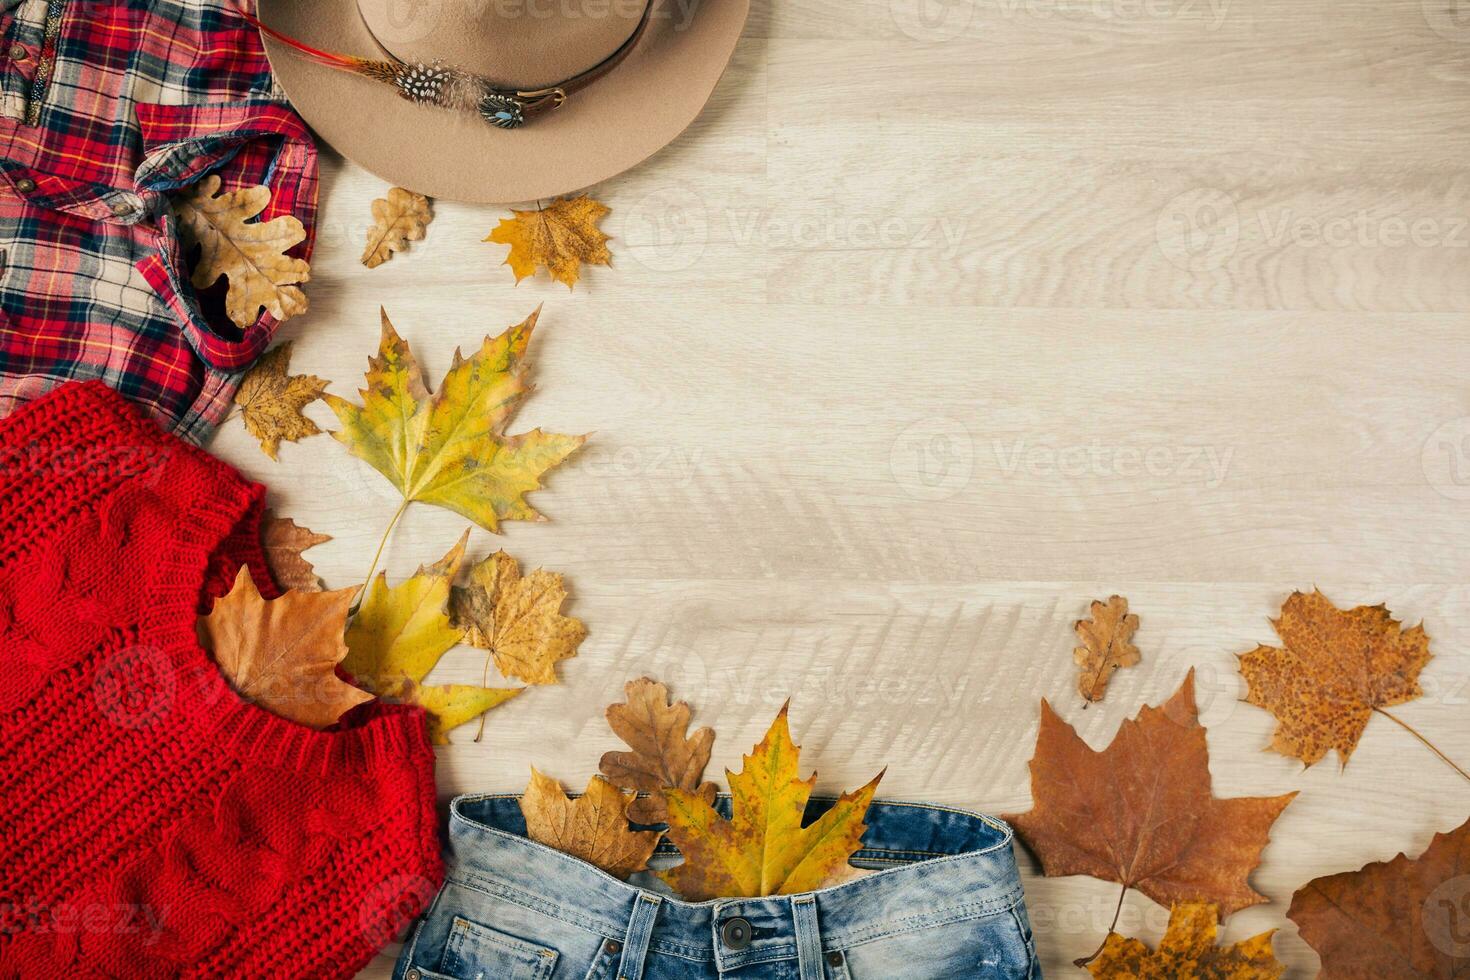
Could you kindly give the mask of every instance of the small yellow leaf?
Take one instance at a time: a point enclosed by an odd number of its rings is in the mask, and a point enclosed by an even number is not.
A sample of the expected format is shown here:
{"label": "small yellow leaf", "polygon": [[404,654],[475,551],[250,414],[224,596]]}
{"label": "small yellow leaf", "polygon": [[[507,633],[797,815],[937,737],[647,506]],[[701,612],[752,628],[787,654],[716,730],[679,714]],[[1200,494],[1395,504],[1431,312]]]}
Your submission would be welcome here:
{"label": "small yellow leaf", "polygon": [[235,394],[234,402],[240,407],[244,423],[250,434],[259,440],[263,452],[275,461],[281,439],[294,442],[321,432],[316,423],[301,412],[303,408],[321,396],[329,382],[311,375],[287,375],[293,342],[286,341],[264,354],[245,376]]}
{"label": "small yellow leaf", "polygon": [[354,589],[311,593],[287,592],[275,600],[262,598],[246,566],[241,566],[231,593],[216,601],[210,613],[199,620],[202,644],[212,652],[221,671],[241,696],[286,719],[318,729],[336,723],[346,710],[373,699],[371,695],[337,678],[336,667],[347,653],[342,637]]}
{"label": "small yellow leaf", "polygon": [[1105,602],[1094,601],[1091,605],[1091,620],[1078,620],[1073,628],[1083,645],[1074,649],[1074,660],[1079,668],[1078,690],[1087,702],[1100,702],[1105,697],[1109,681],[1117,669],[1138,664],[1140,658],[1138,648],[1129,641],[1140,624],[1138,616],[1128,613],[1128,600],[1115,594]]}
{"label": "small yellow leaf", "polygon": [[630,831],[626,810],[631,798],[599,777],[592,777],[584,795],[571,800],[559,782],[533,769],[531,781],[520,802],[529,838],[583,860],[617,877],[625,879],[634,873],[645,869],[662,835],[656,831]]}
{"label": "small yellow leaf", "polygon": [[462,685],[426,686],[422,683],[444,654],[461,640],[464,632],[451,624],[447,611],[451,585],[462,564],[468,532],[440,562],[419,569],[413,577],[390,589],[384,572],[375,579],[346,633],[349,652],[342,666],[363,686],[390,701],[420,704],[429,712],[431,734],[440,742],[447,731],[514,697],[519,689],[492,689]]}
{"label": "small yellow leaf", "polygon": [[374,221],[367,234],[367,244],[361,259],[363,265],[373,269],[389,260],[394,252],[405,250],[409,241],[418,241],[425,237],[427,224],[432,220],[433,214],[427,197],[398,187],[392,187],[385,198],[374,199],[371,206]]}
{"label": "small yellow leaf", "polygon": [[322,585],[311,564],[302,557],[302,551],[331,540],[331,536],[317,533],[298,525],[289,518],[277,518],[272,511],[266,511],[261,522],[262,547],[272,575],[280,586],[300,592],[322,592]]}
{"label": "small yellow leaf", "polygon": [[422,501],[451,509],[493,532],[502,520],[538,520],[542,518],[523,497],[541,486],[541,477],[581,447],[586,437],[551,434],[537,429],[516,437],[503,434],[512,415],[529,390],[524,357],[540,311],[495,338],[486,337],[480,350],[466,360],[458,351],[439,390],[430,396],[413,353],[383,313],[379,355],[371,359],[361,406],[329,393],[322,396],[344,426],[332,435],[385,476],[410,501]]}
{"label": "small yellow leaf", "polygon": [[745,759],[742,773],[727,773],[731,793],[732,817],[727,821],[698,793],[676,788],[664,790],[668,806],[668,836],[684,855],[684,863],[659,874],[680,896],[690,901],[789,894],[820,889],[854,878],[859,873],[849,863],[866,829],[864,817],[883,774],[855,792],[845,794],[809,826],[801,825],[816,776],[799,779],[799,749],[790,736],[787,708],[783,707],[764,739]]}
{"label": "small yellow leaf", "polygon": [[512,211],[514,217],[502,220],[485,240],[511,246],[505,263],[511,266],[517,282],[535,273],[538,267],[546,267],[554,279],[571,287],[579,280],[581,264],[610,265],[611,254],[607,247],[608,236],[598,229],[597,223],[610,212],[609,208],[585,195],[574,198],[561,198],[536,211]]}
{"label": "small yellow leaf", "polygon": [[218,194],[222,179],[211,174],[173,198],[172,205],[186,250],[196,246],[201,250],[190,279],[196,289],[206,289],[222,276],[227,278],[226,310],[232,322],[243,330],[255,324],[262,307],[280,321],[306,311],[308,300],[297,284],[310,280],[309,264],[304,260],[287,256],[285,252],[306,239],[305,229],[296,217],[284,214],[266,222],[251,221],[267,207],[271,197],[268,186],[255,186]]}
{"label": "small yellow leaf", "polygon": [[500,673],[530,684],[553,684],[558,681],[554,664],[573,656],[588,632],[580,620],[559,614],[567,595],[561,575],[539,569],[522,578],[517,561],[501,550],[471,568],[468,587],[455,587],[452,600],[454,622],[466,630],[465,639],[473,646],[490,651]]}
{"label": "small yellow leaf", "polygon": [[1146,945],[1138,940],[1110,933],[1100,954],[1086,965],[1089,973],[1098,980],[1257,980],[1277,980],[1285,974],[1284,966],[1275,958],[1272,946],[1273,930],[1229,946],[1215,946],[1219,908],[1211,904],[1186,903],[1172,907],[1167,930],[1157,951],[1150,951]]}

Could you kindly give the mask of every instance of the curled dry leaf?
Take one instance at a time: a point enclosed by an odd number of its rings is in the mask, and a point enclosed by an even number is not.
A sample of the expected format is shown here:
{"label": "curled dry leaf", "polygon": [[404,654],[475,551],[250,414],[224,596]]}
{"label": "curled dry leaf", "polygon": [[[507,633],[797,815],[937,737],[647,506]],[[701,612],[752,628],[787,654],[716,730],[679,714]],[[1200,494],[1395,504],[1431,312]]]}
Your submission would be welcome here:
{"label": "curled dry leaf", "polygon": [[1216,946],[1219,912],[1214,906],[1200,903],[1184,903],[1172,907],[1167,929],[1157,951],[1152,951],[1141,941],[1111,933],[1101,953],[1086,968],[1096,980],[1258,980],[1277,980],[1284,975],[1284,966],[1275,958],[1272,946],[1273,930],[1229,946]]}
{"label": "curled dry leaf", "polygon": [[610,705],[605,714],[611,729],[633,750],[629,752],[609,751],[602,756],[599,769],[616,786],[649,794],[635,800],[629,807],[629,817],[636,823],[648,825],[666,823],[668,814],[664,790],[672,787],[685,791],[712,805],[718,791],[714,783],[703,781],[704,771],[709,761],[716,733],[706,726],[689,735],[690,709],[686,702],[671,703],[668,687],[647,677],[628,682],[625,686],[626,702]]}
{"label": "curled dry leaf", "polygon": [[1345,766],[1374,712],[1421,696],[1418,675],[1431,658],[1428,638],[1421,625],[1404,631],[1383,605],[1338,610],[1320,591],[1309,594],[1294,592],[1273,624],[1284,645],[1280,648],[1263,645],[1240,657],[1240,671],[1248,684],[1247,701],[1272,713],[1279,723],[1270,748],[1312,766],[1334,748]]}
{"label": "curled dry leaf", "polygon": [[1108,684],[1115,670],[1137,664],[1140,658],[1138,648],[1130,642],[1139,625],[1139,617],[1128,612],[1128,602],[1124,597],[1113,595],[1105,602],[1094,601],[1091,605],[1092,620],[1079,620],[1073,628],[1083,645],[1074,649],[1074,659],[1079,668],[1078,689],[1086,702],[1098,702],[1104,700]]}
{"label": "curled dry leaf", "polygon": [[427,686],[422,683],[444,654],[461,640],[463,631],[452,625],[447,610],[451,587],[462,563],[468,532],[440,562],[419,569],[413,577],[391,588],[387,584],[386,573],[380,573],[368,589],[345,637],[349,652],[342,665],[362,685],[388,701],[419,704],[428,712],[430,733],[435,743],[446,744],[448,731],[517,696],[522,688],[500,689],[465,685]]}
{"label": "curled dry leaf", "polygon": [[485,240],[511,246],[505,263],[511,266],[517,282],[535,274],[538,267],[545,267],[554,279],[572,288],[579,279],[581,264],[606,265],[611,264],[611,254],[607,246],[608,236],[598,229],[597,223],[610,212],[609,208],[585,195],[574,198],[561,198],[536,211],[512,211],[514,217],[502,220]]}
{"label": "curled dry leaf", "polygon": [[259,440],[262,451],[272,459],[277,459],[279,443],[283,440],[294,442],[321,432],[316,423],[301,412],[304,407],[321,397],[329,382],[311,375],[287,375],[293,342],[287,341],[265,353],[243,378],[234,398],[234,403],[240,407],[244,423],[250,434]]}
{"label": "curled dry leaf", "polygon": [[519,804],[526,821],[527,835],[533,840],[583,860],[617,877],[625,879],[637,871],[645,870],[662,835],[656,831],[632,831],[625,811],[631,798],[600,777],[592,777],[585,793],[574,800],[569,797],[559,782],[533,769],[531,781]]}
{"label": "curled dry leaf", "polygon": [[174,197],[172,203],[186,249],[197,246],[200,252],[190,279],[196,289],[207,289],[223,276],[229,279],[225,307],[232,322],[243,330],[255,324],[262,307],[279,321],[295,316],[307,310],[307,298],[297,284],[310,280],[308,262],[284,253],[306,239],[304,227],[295,216],[281,215],[267,222],[251,221],[269,205],[271,194],[267,186],[256,186],[220,193],[221,178],[210,174]]}
{"label": "curled dry leaf", "polygon": [[807,827],[802,825],[816,775],[799,779],[799,750],[790,737],[787,707],[783,707],[763,740],[745,757],[742,773],[727,773],[731,794],[732,817],[726,820],[699,793],[677,788],[666,789],[668,835],[684,856],[684,862],[658,875],[682,897],[690,901],[786,894],[815,890],[850,880],[859,873],[849,864],[867,827],[863,820],[883,774],[855,792],[845,793]]}
{"label": "curled dry leaf", "polygon": [[337,678],[335,669],[348,652],[342,638],[354,589],[311,593],[288,591],[274,600],[263,599],[246,566],[241,566],[231,592],[217,601],[209,614],[201,618],[199,632],[204,646],[212,652],[222,673],[241,696],[282,717],[317,729],[336,723],[345,711],[373,699],[371,695]]}
{"label": "curled dry leaf", "polygon": [[322,585],[311,564],[302,557],[302,551],[331,540],[331,536],[314,532],[298,525],[292,519],[276,517],[272,511],[266,511],[261,524],[262,545],[267,564],[276,582],[284,588],[302,592],[320,592]]}
{"label": "curled dry leaf", "polygon": [[487,337],[479,350],[466,360],[457,350],[450,369],[438,391],[431,396],[423,383],[421,370],[409,347],[382,312],[382,335],[378,356],[370,359],[361,407],[329,393],[322,396],[344,426],[332,436],[384,475],[408,501],[421,501],[451,509],[493,532],[503,520],[538,520],[542,517],[523,497],[540,486],[542,476],[581,447],[586,437],[554,434],[535,429],[518,437],[505,435],[504,430],[528,390],[525,356],[540,310],[494,339]]}
{"label": "curled dry leaf", "polygon": [[1177,693],[1162,708],[1144,707],[1136,719],[1125,721],[1108,749],[1096,753],[1043,700],[1039,737],[1030,767],[1034,808],[1027,813],[1005,817],[1041,860],[1046,876],[1088,875],[1136,889],[1163,905],[1202,901],[1220,906],[1224,915],[1267,900],[1247,883],[1269,838],[1270,827],[1296,794],[1257,798],[1217,799],[1212,793],[1206,733],[1198,721],[1192,670]]}
{"label": "curled dry leaf", "polygon": [[370,206],[374,221],[367,233],[367,243],[361,258],[362,264],[369,268],[374,268],[389,260],[394,252],[406,250],[409,241],[418,241],[425,237],[427,224],[432,220],[433,214],[427,197],[399,187],[392,187],[385,198],[375,199]]}
{"label": "curled dry leaf", "polygon": [[578,647],[588,634],[582,621],[559,613],[567,595],[561,575],[539,569],[522,578],[516,559],[500,550],[471,568],[467,586],[454,588],[452,596],[453,622],[465,631],[465,638],[472,646],[490,651],[499,672],[529,684],[554,684],[558,680],[554,664],[575,655]]}
{"label": "curled dry leaf", "polygon": [[1413,860],[1402,853],[1390,861],[1370,863],[1359,870],[1313,879],[1294,894],[1287,916],[1298,925],[1300,936],[1321,956],[1320,980],[1384,980],[1388,978],[1464,978],[1470,968],[1470,936],[1466,930],[1466,910],[1470,903],[1470,825],[1470,821],[1449,832],[1436,835],[1421,855]]}

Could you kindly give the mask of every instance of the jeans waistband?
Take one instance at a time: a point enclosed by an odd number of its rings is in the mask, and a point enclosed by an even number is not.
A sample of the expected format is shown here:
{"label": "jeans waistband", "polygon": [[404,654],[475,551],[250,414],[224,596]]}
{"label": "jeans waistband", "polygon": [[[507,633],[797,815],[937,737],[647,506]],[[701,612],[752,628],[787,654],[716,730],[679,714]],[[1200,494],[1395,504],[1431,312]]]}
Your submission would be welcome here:
{"label": "jeans waistband", "polygon": [[[824,940],[840,947],[1005,911],[1023,900],[1022,886],[1013,855],[1011,828],[995,818],[947,807],[895,801],[875,801],[866,815],[868,828],[852,864],[875,873],[807,895],[723,899],[693,904],[613,877],[584,862],[526,838],[525,824],[515,795],[460,796],[451,804],[449,879],[612,939],[622,939],[635,912],[656,904],[651,950],[698,959],[718,958],[726,969],[792,955],[792,922],[814,894],[820,905]],[[735,958],[714,943],[714,923],[737,916],[750,923],[751,941]],[[832,798],[813,798],[805,816],[808,823],[832,805]],[[730,798],[721,795],[715,807],[728,817]],[[659,853],[666,857],[679,853],[665,841]]]}

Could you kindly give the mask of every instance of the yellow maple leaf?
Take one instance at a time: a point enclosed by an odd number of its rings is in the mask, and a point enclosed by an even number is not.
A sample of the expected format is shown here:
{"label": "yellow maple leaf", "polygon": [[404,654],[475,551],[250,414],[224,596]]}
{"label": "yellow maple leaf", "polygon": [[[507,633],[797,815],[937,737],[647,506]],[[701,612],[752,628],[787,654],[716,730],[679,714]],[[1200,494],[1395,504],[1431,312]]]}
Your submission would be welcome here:
{"label": "yellow maple leaf", "polygon": [[204,646],[212,652],[222,673],[241,696],[282,717],[318,729],[335,723],[346,710],[373,699],[371,695],[340,680],[334,671],[348,652],[342,640],[353,589],[306,593],[290,591],[271,601],[262,598],[246,565],[241,567],[230,593],[216,601],[209,614],[199,619],[199,633]]}
{"label": "yellow maple leaf", "polygon": [[574,656],[578,646],[588,634],[581,620],[561,615],[560,608],[567,596],[562,575],[538,569],[523,577],[516,560],[501,550],[475,565],[469,572],[469,586],[454,588],[452,602],[454,623],[465,629],[465,639],[474,647],[490,651],[499,672],[530,684],[556,684],[556,662]]}
{"label": "yellow maple leaf", "polygon": [[1096,980],[1275,980],[1284,974],[1284,966],[1275,958],[1272,947],[1274,929],[1229,946],[1216,946],[1218,906],[1200,903],[1184,903],[1172,907],[1167,930],[1156,952],[1138,940],[1110,933],[1100,954],[1086,965],[1088,970]]}
{"label": "yellow maple leaf", "polygon": [[564,282],[570,289],[579,280],[581,265],[611,265],[611,254],[607,246],[608,236],[597,228],[597,223],[610,212],[609,208],[584,194],[575,198],[561,198],[535,211],[512,211],[513,217],[502,220],[484,241],[510,245],[510,251],[504,263],[511,266],[517,282],[536,273],[537,267],[545,267],[555,281]]}
{"label": "yellow maple leaf", "polygon": [[675,788],[664,789],[668,807],[668,836],[684,855],[684,862],[659,876],[683,897],[691,901],[797,893],[828,887],[858,875],[848,860],[859,848],[866,826],[863,819],[883,773],[859,790],[841,795],[834,805],[805,828],[802,823],[816,775],[799,779],[799,750],[790,737],[787,707],[783,707],[762,742],[746,757],[742,773],[726,772],[731,794],[732,817],[726,821],[698,792]]}
{"label": "yellow maple leaf", "polygon": [[186,250],[198,246],[200,253],[190,278],[196,289],[207,289],[223,276],[229,279],[225,307],[232,322],[243,330],[254,324],[262,307],[279,321],[304,313],[308,306],[307,297],[296,284],[310,280],[309,264],[304,260],[283,253],[306,239],[304,227],[295,216],[281,215],[267,222],[251,221],[268,206],[271,195],[267,186],[254,186],[218,194],[222,179],[211,174],[173,198],[172,205]]}
{"label": "yellow maple leaf", "polygon": [[617,877],[625,879],[635,872],[645,869],[662,835],[657,831],[631,831],[626,809],[634,794],[625,794],[602,778],[594,776],[589,782],[586,792],[574,800],[568,797],[560,782],[533,769],[531,781],[520,801],[529,838],[585,861]]}
{"label": "yellow maple leaf", "polygon": [[311,375],[287,375],[293,342],[286,341],[264,354],[245,376],[235,394],[234,401],[240,408],[245,426],[252,436],[259,440],[262,451],[276,461],[280,440],[295,441],[317,434],[321,431],[313,420],[302,414],[302,409],[322,395],[329,382]]}
{"label": "yellow maple leaf", "polygon": [[392,258],[392,253],[407,249],[409,241],[418,241],[425,237],[427,224],[432,220],[433,214],[426,196],[398,187],[392,187],[385,198],[374,199],[370,207],[375,222],[368,230],[366,247],[361,258],[362,264],[369,268],[375,268]]}
{"label": "yellow maple leaf", "polygon": [[464,632],[451,624],[447,611],[452,584],[463,562],[467,533],[441,561],[418,570],[410,579],[390,588],[383,572],[371,584],[345,635],[349,652],[342,665],[363,686],[389,701],[419,704],[430,714],[430,735],[436,743],[447,743],[446,732],[519,695],[521,688],[502,689],[464,685],[427,686],[422,683],[444,654],[461,640]]}
{"label": "yellow maple leaf", "polygon": [[502,520],[541,520],[541,516],[523,497],[540,486],[541,476],[581,447],[586,437],[546,433],[538,428],[519,436],[506,436],[503,430],[529,389],[524,358],[540,310],[495,338],[486,337],[480,350],[466,360],[458,350],[439,390],[430,396],[410,347],[396,332],[384,311],[379,355],[370,359],[361,406],[327,393],[323,398],[344,426],[333,436],[390,480],[407,501],[422,501],[451,509],[493,532]]}

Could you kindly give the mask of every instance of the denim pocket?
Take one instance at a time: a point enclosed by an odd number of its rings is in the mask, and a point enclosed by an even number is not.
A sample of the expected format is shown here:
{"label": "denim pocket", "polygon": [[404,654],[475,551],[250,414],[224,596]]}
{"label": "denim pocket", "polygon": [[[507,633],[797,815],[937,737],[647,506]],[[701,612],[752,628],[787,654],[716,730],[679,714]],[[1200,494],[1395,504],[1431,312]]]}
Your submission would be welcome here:
{"label": "denim pocket", "polygon": [[454,980],[545,980],[553,973],[558,957],[558,951],[532,943],[455,915],[440,967],[443,973]]}

